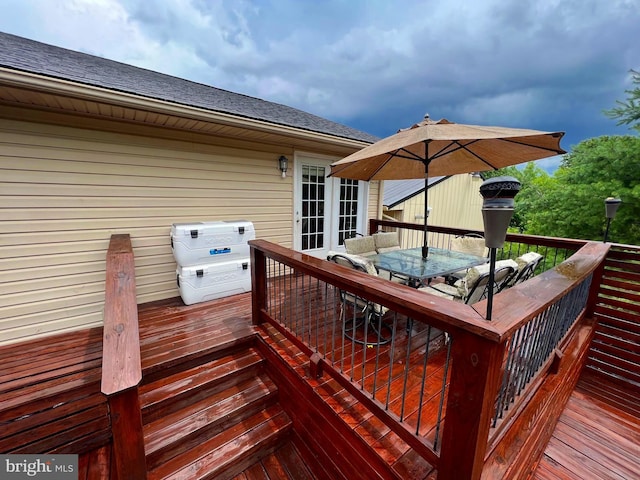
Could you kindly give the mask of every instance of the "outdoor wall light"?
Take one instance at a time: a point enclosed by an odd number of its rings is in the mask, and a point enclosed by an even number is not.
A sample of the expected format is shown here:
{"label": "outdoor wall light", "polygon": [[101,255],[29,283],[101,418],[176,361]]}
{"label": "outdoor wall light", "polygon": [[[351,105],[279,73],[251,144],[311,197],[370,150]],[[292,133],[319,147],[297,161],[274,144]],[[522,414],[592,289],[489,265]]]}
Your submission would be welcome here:
{"label": "outdoor wall light", "polygon": [[507,176],[489,178],[480,185],[480,192],[484,200],[482,210],[484,226],[485,244],[490,252],[490,263],[488,291],[488,298],[486,319],[491,320],[492,313],[493,291],[495,278],[496,248],[503,248],[508,227],[514,212],[514,199],[522,186],[516,178]]}
{"label": "outdoor wall light", "polygon": [[279,164],[279,169],[282,173],[282,178],[286,178],[286,173],[288,169],[288,158],[284,156],[280,156],[278,160]]}
{"label": "outdoor wall light", "polygon": [[610,224],[615,216],[618,209],[621,203],[621,199],[609,197],[605,201],[605,210],[607,221],[607,223],[603,241],[605,244],[607,241]]}
{"label": "outdoor wall light", "polygon": [[[414,216],[415,220],[423,220],[425,219],[425,215],[423,214],[417,214]],[[427,219],[431,213],[432,209],[432,207],[428,207],[427,210]]]}

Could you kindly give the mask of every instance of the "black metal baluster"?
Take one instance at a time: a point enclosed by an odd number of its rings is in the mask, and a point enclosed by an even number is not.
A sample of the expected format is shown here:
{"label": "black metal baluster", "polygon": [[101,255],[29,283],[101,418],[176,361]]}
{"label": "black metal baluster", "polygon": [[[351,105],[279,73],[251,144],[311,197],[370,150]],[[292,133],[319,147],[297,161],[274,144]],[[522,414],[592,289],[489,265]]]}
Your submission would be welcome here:
{"label": "black metal baluster", "polygon": [[428,360],[430,339],[431,337],[431,325],[428,325],[427,334],[427,339],[424,357],[422,378],[418,406],[418,413],[416,431],[416,435],[420,434],[419,433],[422,413],[424,396],[424,391],[426,379],[427,366]]}
{"label": "black metal baluster", "polygon": [[434,451],[438,451],[437,450],[442,419],[442,415],[445,395],[449,364],[450,364],[451,347],[454,340],[451,336],[447,346],[447,354],[444,369],[443,376],[443,380],[440,393],[440,397],[438,411],[436,425],[434,443]]}
{"label": "black metal baluster", "polygon": [[361,373],[361,390],[364,390],[364,382],[366,366],[367,355],[368,345],[369,347],[368,338],[368,329],[370,320],[372,313],[372,307],[370,302],[366,301],[365,313],[364,322],[364,341],[362,345],[363,355]]}
{"label": "black metal baluster", "polygon": [[390,359],[389,372],[387,386],[387,392],[386,396],[385,409],[389,408],[391,385],[393,377],[393,367],[395,351],[396,334],[397,326],[397,313],[394,316],[394,321],[392,331],[392,338],[390,354]]}
{"label": "black metal baluster", "polygon": [[412,331],[414,329],[409,329],[407,332],[407,349],[405,362],[404,369],[404,374],[402,396],[400,416],[400,422],[403,422],[404,418],[404,413],[406,398],[406,390],[408,378],[410,362]]}
{"label": "black metal baluster", "polygon": [[513,381],[510,386],[509,397],[508,405],[505,411],[507,411],[510,404],[514,403],[516,391],[520,376],[522,350],[526,335],[527,325],[525,325],[518,330],[520,334],[516,348],[514,354],[514,361],[513,368],[514,376]]}

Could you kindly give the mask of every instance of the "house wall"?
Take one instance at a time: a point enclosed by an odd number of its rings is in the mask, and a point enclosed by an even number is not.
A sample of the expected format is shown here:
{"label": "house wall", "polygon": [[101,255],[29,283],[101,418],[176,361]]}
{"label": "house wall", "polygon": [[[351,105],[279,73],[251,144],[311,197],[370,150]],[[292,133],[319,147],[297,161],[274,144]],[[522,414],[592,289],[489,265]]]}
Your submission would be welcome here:
{"label": "house wall", "polygon": [[[428,203],[432,209],[428,221],[432,225],[473,230],[484,230],[481,208],[482,208],[482,198],[478,191],[483,179],[467,174],[453,175],[428,189]],[[400,216],[396,213],[392,214],[397,220],[412,223],[422,223],[424,218],[424,192],[394,207],[390,212],[401,212]]]}
{"label": "house wall", "polygon": [[[219,139],[183,135],[188,141],[172,139],[177,134],[169,130],[165,138],[0,118],[0,297],[0,344],[101,324],[104,295],[105,257],[111,233],[127,233],[131,235],[136,261],[137,301],[141,303],[179,296],[175,278],[175,264],[170,247],[169,237],[171,224],[178,222],[245,219],[253,222],[258,237],[289,247],[292,243],[292,207],[293,195],[292,170],[284,180],[277,167],[277,158],[282,154],[294,157],[292,148]],[[86,127],[100,128],[100,123],[86,120]],[[377,204],[377,189],[373,189],[371,203]],[[140,132],[133,126],[123,125],[125,130]],[[370,208],[370,216],[377,212]]]}

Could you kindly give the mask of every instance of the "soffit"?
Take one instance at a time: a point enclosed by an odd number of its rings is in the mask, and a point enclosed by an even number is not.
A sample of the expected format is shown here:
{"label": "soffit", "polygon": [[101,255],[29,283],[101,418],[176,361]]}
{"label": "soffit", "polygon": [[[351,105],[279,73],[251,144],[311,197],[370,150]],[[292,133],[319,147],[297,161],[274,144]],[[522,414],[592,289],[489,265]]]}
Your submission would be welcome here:
{"label": "soffit", "polygon": [[141,98],[130,95],[84,88],[75,89],[73,85],[67,85],[63,93],[58,92],[56,86],[45,85],[49,88],[29,88],[0,82],[0,103],[32,109],[63,113],[86,117],[115,120],[129,124],[136,124],[247,141],[280,146],[284,145],[294,149],[313,151],[321,151],[338,155],[347,155],[364,147],[369,143],[289,127],[276,125],[260,121],[211,112],[201,109]]}

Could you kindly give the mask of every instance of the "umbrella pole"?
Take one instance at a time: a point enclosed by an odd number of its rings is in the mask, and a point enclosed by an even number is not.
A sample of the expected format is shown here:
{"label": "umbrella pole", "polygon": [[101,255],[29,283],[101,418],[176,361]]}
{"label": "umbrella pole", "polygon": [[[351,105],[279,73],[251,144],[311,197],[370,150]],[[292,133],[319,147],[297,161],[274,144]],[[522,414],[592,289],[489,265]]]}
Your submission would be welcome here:
{"label": "umbrella pole", "polygon": [[[425,185],[424,208],[424,230],[423,237],[422,256],[423,260],[426,260],[428,256],[428,171],[429,161],[425,159],[424,163],[425,167]],[[425,152],[427,148],[427,145],[425,145]]]}

